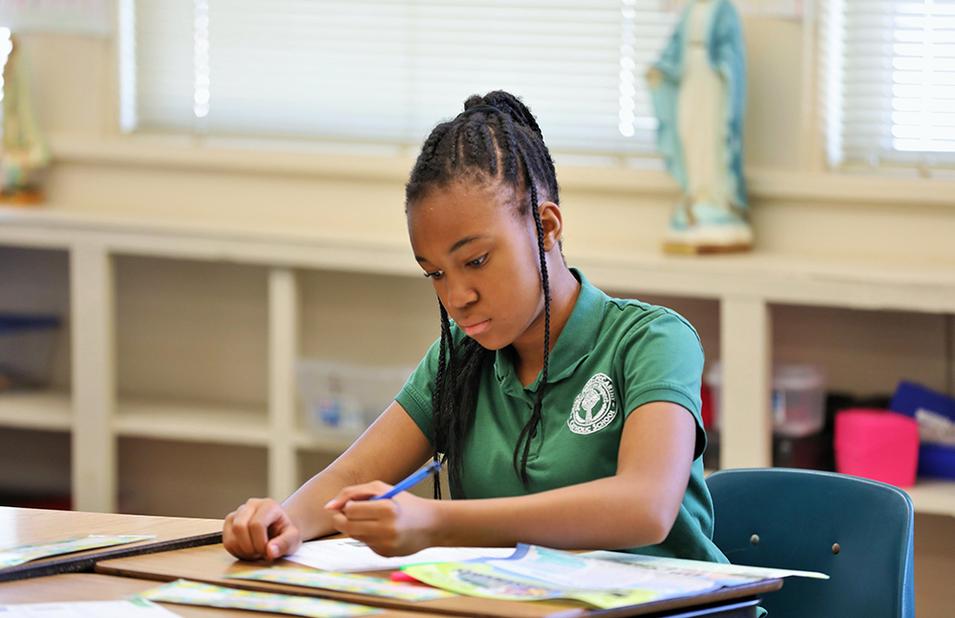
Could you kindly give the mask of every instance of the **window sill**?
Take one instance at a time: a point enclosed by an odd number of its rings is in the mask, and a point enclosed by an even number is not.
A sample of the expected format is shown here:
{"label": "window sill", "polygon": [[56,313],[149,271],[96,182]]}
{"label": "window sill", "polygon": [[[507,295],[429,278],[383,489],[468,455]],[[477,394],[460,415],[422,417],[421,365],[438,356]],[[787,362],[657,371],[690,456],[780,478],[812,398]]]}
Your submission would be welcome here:
{"label": "window sill", "polygon": [[[54,160],[63,163],[93,164],[230,173],[299,176],[353,180],[405,183],[416,154],[404,148],[361,145],[330,146],[306,143],[240,140],[202,139],[186,136],[132,136],[98,137],[58,134],[50,138]],[[747,177],[750,196],[755,199],[808,203],[864,205],[941,206],[955,207],[955,180],[838,173],[819,173],[771,169],[747,168]],[[560,165],[558,175],[562,187],[569,190],[638,195],[676,196],[676,185],[667,173],[650,165],[640,167],[607,158],[585,165],[578,163]]]}

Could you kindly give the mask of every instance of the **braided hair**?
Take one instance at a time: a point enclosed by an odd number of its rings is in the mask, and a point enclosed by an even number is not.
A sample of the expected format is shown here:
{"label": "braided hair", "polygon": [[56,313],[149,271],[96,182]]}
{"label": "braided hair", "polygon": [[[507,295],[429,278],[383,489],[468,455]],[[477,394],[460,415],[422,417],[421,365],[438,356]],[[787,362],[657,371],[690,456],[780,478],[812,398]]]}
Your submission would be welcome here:
{"label": "braided hair", "polygon": [[[518,215],[532,215],[536,229],[541,285],[544,297],[544,349],[542,373],[531,415],[520,432],[513,456],[513,465],[523,484],[528,486],[527,462],[531,445],[541,425],[543,396],[548,379],[550,336],[550,288],[543,241],[544,234],[539,208],[544,198],[559,204],[559,193],[554,164],[536,120],[527,107],[515,95],[502,91],[493,91],[483,96],[473,95],[466,100],[463,112],[452,120],[438,124],[425,141],[406,185],[406,211],[430,190],[464,178],[478,182],[501,183],[510,187],[517,196],[528,194],[524,199],[518,198]],[[462,452],[464,442],[474,422],[477,393],[483,371],[492,365],[495,352],[484,348],[473,339],[467,338],[455,349],[447,311],[439,301],[441,325],[438,366],[432,396],[435,462],[442,456],[448,467],[452,497],[464,497],[461,482]],[[434,498],[441,498],[440,481],[435,477]]]}

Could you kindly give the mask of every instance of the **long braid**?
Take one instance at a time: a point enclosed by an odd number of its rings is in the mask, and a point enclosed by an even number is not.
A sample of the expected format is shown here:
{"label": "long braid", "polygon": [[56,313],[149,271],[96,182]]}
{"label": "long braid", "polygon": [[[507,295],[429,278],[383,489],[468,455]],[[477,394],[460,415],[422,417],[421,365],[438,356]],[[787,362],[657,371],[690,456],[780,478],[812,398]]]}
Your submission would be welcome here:
{"label": "long braid", "polygon": [[[544,142],[540,127],[526,106],[510,93],[495,91],[482,96],[474,95],[465,102],[465,110],[454,119],[437,125],[424,143],[406,186],[406,210],[433,188],[444,186],[460,178],[481,182],[498,182],[510,186],[519,197],[526,189],[530,200],[518,200],[518,212],[522,214],[529,208],[536,228],[542,288],[544,296],[544,363],[533,409],[519,436],[514,452],[514,468],[524,485],[528,485],[527,463],[531,445],[541,426],[543,399],[549,377],[550,319],[550,292],[543,240],[544,233],[539,211],[542,190],[545,198],[559,204],[559,189],[552,159]],[[466,337],[455,347],[448,311],[439,303],[441,322],[438,368],[432,397],[435,460],[442,458],[447,463],[452,497],[464,497],[461,480],[464,442],[473,425],[481,379],[493,362],[495,352],[481,347],[476,340]],[[440,484],[435,478],[434,497],[441,498]]]}
{"label": "long braid", "polygon": [[[441,332],[439,348],[438,368],[436,376],[436,386],[432,392],[432,411],[441,410],[446,399],[445,395],[447,391],[447,375],[448,377],[446,354],[449,354],[452,347],[449,319],[443,305],[439,302],[439,311],[441,319]],[[434,499],[441,499],[441,490],[439,478],[435,475],[433,485]],[[442,441],[445,437],[437,435],[437,427],[435,427],[435,443]],[[439,461],[439,452],[436,448],[433,455],[433,461]]]}
{"label": "long braid", "polygon": [[[549,281],[543,241],[544,231],[537,204],[537,192],[532,180],[527,173],[531,196],[531,208],[536,227],[542,289],[544,297],[544,312],[545,316],[543,364],[541,374],[541,379],[537,389],[531,417],[523,427],[518,439],[518,447],[514,454],[514,464],[525,486],[530,482],[527,473],[527,462],[531,445],[536,435],[542,419],[542,405],[544,392],[548,383],[549,371],[550,325],[550,300]],[[517,461],[518,449],[521,453],[520,466]],[[525,170],[529,169],[525,162]]]}

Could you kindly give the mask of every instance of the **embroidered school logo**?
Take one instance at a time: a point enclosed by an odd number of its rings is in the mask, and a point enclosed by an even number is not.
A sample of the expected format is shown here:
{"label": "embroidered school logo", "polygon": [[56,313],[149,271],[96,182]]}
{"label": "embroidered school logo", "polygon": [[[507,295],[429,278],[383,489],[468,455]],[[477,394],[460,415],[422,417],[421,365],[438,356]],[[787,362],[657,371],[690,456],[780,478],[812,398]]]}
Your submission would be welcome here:
{"label": "embroidered school logo", "polygon": [[583,435],[591,434],[604,428],[614,419],[617,413],[614,394],[613,384],[609,376],[603,373],[598,373],[589,379],[580,393],[575,399],[567,423],[572,432]]}

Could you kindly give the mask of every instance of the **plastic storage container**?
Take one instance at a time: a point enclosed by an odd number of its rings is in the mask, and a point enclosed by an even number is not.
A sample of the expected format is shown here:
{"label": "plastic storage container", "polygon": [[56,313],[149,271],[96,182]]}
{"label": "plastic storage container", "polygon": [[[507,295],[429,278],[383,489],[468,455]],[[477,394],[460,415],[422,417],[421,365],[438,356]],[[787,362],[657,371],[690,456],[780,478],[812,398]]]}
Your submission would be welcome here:
{"label": "plastic storage container", "polygon": [[933,390],[912,382],[902,381],[898,385],[889,407],[894,411],[915,418],[917,422],[925,423],[935,417],[931,425],[949,424],[948,431],[932,431],[927,427],[923,428],[919,453],[918,472],[919,476],[955,479],[955,445],[951,439],[952,427],[955,422],[955,398]]}
{"label": "plastic storage container", "polygon": [[0,313],[0,391],[10,388],[37,388],[46,386],[49,382],[56,336],[60,323],[59,317],[47,315],[12,313]]}
{"label": "plastic storage container", "polygon": [[[822,430],[825,418],[825,378],[820,368],[814,365],[804,364],[781,364],[773,368],[771,407],[775,434],[788,437],[800,437],[813,434]],[[717,362],[704,374],[705,382],[712,391],[712,419],[714,428],[720,428],[721,385],[722,387],[721,364]]]}
{"label": "plastic storage container", "polygon": [[377,367],[320,360],[302,359],[297,364],[297,380],[301,400],[304,405],[306,424],[313,429],[324,430],[330,429],[350,433],[358,433],[368,426],[394,399],[413,370],[408,367]]}
{"label": "plastic storage container", "polygon": [[909,487],[915,483],[919,449],[919,435],[917,422],[911,417],[886,410],[864,409],[841,410],[836,416],[834,445],[837,472],[865,477],[902,487]]}

